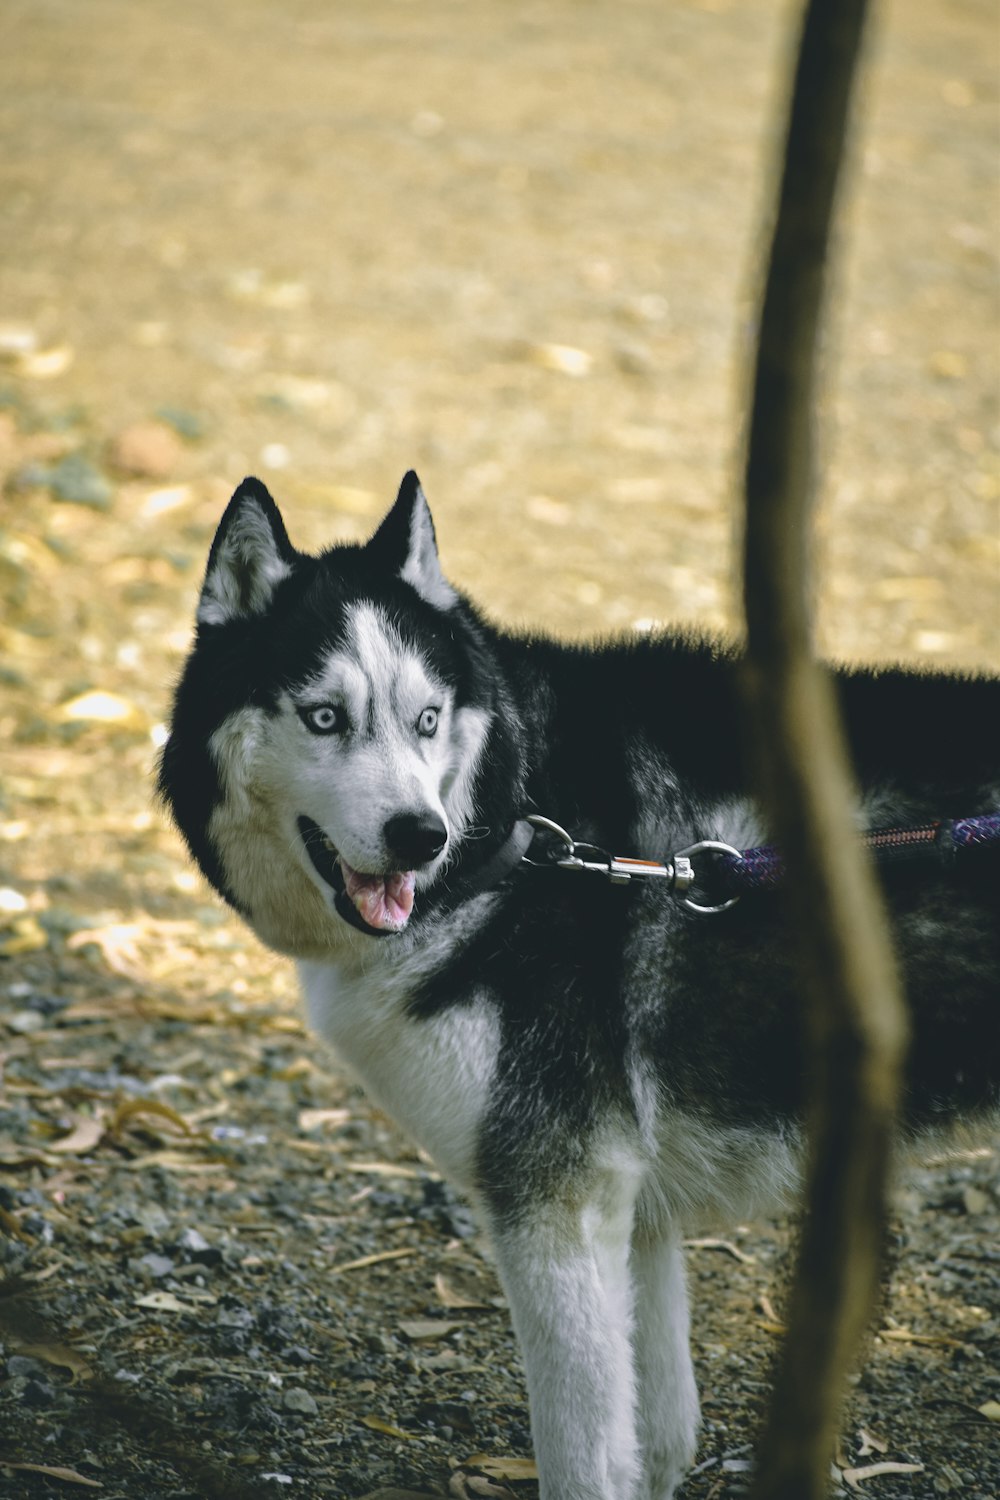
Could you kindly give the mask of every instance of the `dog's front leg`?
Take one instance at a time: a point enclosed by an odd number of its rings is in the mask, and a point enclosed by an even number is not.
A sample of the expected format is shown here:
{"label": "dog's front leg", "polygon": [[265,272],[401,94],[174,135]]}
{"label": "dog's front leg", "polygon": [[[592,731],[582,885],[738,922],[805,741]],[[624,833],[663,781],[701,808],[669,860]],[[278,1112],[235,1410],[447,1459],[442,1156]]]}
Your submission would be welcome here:
{"label": "dog's front leg", "polygon": [[603,1192],[584,1204],[547,1201],[519,1209],[514,1217],[493,1213],[491,1225],[499,1273],[506,1292],[525,1363],[541,1500],[632,1500],[638,1493],[640,1466],[635,1421],[635,1390],[631,1338],[632,1300],[629,1267],[629,1241],[634,1193],[616,1183],[604,1183]]}
{"label": "dog's front leg", "polygon": [[670,1500],[694,1458],[699,1416],[699,1405],[689,1345],[689,1309],[684,1260],[679,1234],[651,1238],[638,1231],[633,1244],[632,1263],[637,1312],[633,1337],[638,1385],[639,1433],[643,1454],[643,1483],[639,1491],[640,1500]]}

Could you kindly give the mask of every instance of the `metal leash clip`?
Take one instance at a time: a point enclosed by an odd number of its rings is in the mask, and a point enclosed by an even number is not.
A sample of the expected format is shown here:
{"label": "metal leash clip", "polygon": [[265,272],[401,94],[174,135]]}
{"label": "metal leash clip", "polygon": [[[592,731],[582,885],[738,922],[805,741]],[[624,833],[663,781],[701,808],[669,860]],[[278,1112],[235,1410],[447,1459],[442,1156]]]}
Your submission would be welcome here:
{"label": "metal leash clip", "polygon": [[[740,851],[723,842],[715,840],[702,840],[673,855],[673,861],[676,868],[685,867],[685,883],[681,885],[680,876],[676,877],[672,889],[679,893],[687,893],[695,883],[696,878],[691,860],[692,856],[705,852],[727,853],[739,859],[743,857]],[[686,908],[699,914],[716,914],[726,911],[740,900],[740,895],[735,895],[718,904],[706,905],[697,902],[686,894],[682,894],[682,903]]]}
{"label": "metal leash clip", "polygon": [[721,904],[708,906],[697,903],[687,894],[695,883],[696,876],[690,856],[705,851],[723,851],[739,855],[730,846],[714,841],[703,841],[675,854],[667,863],[624,857],[616,857],[595,845],[576,841],[561,825],[539,814],[529,814],[526,821],[536,830],[549,834],[560,841],[564,849],[561,857],[549,860],[533,860],[525,856],[524,862],[539,868],[555,868],[601,874],[613,885],[627,885],[634,879],[664,879],[670,892],[680,897],[684,906],[701,914],[712,914],[726,910],[740,898],[734,897]]}

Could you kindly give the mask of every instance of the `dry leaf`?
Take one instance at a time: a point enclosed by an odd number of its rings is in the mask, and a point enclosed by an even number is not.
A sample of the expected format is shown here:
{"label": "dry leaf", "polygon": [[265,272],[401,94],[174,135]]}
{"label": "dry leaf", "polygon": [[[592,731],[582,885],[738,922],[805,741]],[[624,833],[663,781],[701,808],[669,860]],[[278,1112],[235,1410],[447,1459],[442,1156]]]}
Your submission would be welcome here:
{"label": "dry leaf", "polygon": [[349,1122],[352,1117],[351,1111],[344,1108],[305,1108],[299,1111],[298,1125],[301,1130],[309,1132],[317,1128],[336,1127]]}
{"label": "dry leaf", "polygon": [[1000,1402],[994,1401],[988,1401],[976,1410],[988,1420],[994,1422],[1000,1422]]}
{"label": "dry leaf", "polygon": [[338,1274],[363,1268],[386,1261],[405,1258],[418,1253],[413,1249],[401,1249],[397,1250],[381,1252],[359,1258],[355,1260],[331,1267],[329,1274]]}
{"label": "dry leaf", "polygon": [[49,1478],[58,1479],[70,1484],[75,1484],[87,1487],[96,1488],[102,1487],[99,1482],[82,1475],[75,1470],[66,1467],[27,1463],[13,1463],[0,1460],[0,1466],[10,1470],[37,1473]]}
{"label": "dry leaf", "polygon": [[729,1241],[718,1238],[701,1238],[697,1239],[687,1239],[683,1241],[684,1248],[718,1250],[726,1252],[742,1263],[747,1264],[754,1264],[756,1260],[754,1256],[743,1251]]}
{"label": "dry leaf", "polygon": [[91,946],[97,947],[109,969],[115,973],[138,982],[143,980],[142,962],[135,940],[143,935],[143,928],[138,924],[114,923],[103,927],[83,929],[71,935],[66,944],[68,951],[74,951]]}
{"label": "dry leaf", "polygon": [[191,1313],[197,1310],[192,1303],[183,1302],[172,1293],[165,1291],[157,1291],[137,1297],[134,1302],[135,1306],[159,1312],[184,1313]]}
{"label": "dry leaf", "polygon": [[389,1177],[396,1177],[411,1180],[420,1180],[433,1174],[424,1171],[386,1162],[366,1162],[352,1161],[344,1164],[347,1170],[358,1173]]}
{"label": "dry leaf", "polygon": [[128,1170],[144,1170],[154,1167],[161,1167],[165,1170],[188,1173],[222,1173],[229,1170],[227,1163],[223,1161],[209,1161],[196,1159],[177,1150],[165,1150],[150,1152],[132,1161],[122,1163]]}
{"label": "dry leaf", "polygon": [[48,946],[49,939],[48,935],[35,918],[29,915],[17,915],[4,919],[3,931],[0,935],[0,958],[9,958],[44,949]]}
{"label": "dry leaf", "polygon": [[146,1098],[134,1098],[124,1102],[117,1107],[108,1125],[108,1130],[111,1135],[117,1137],[124,1126],[138,1115],[154,1115],[170,1123],[189,1136],[194,1133],[188,1121],[170,1106],[156,1099]]}
{"label": "dry leaf", "polygon": [[539,343],[528,347],[527,354],[531,362],[544,369],[568,375],[575,378],[582,378],[590,373],[593,363],[593,356],[587,351],[571,346],[553,343]]}
{"label": "dry leaf", "polygon": [[104,724],[114,728],[142,732],[149,728],[149,718],[133,703],[120,695],[102,690],[90,690],[60,705],[53,712],[53,718],[59,723],[81,723]]}
{"label": "dry leaf", "polygon": [[933,1346],[941,1346],[957,1348],[963,1347],[963,1341],[944,1335],[924,1335],[915,1333],[904,1327],[883,1327],[879,1332],[879,1337],[891,1340]]}
{"label": "dry leaf", "polygon": [[362,1497],[361,1500],[432,1500],[426,1491],[417,1492],[407,1489],[401,1489],[394,1486],[381,1488]]}
{"label": "dry leaf", "polygon": [[20,374],[31,379],[44,380],[55,378],[66,372],[74,361],[74,351],[69,345],[62,345],[26,354],[18,362],[18,370]]}
{"label": "dry leaf", "polygon": [[24,1229],[16,1215],[0,1206],[0,1229],[10,1236],[30,1245],[35,1243],[34,1237]]}
{"label": "dry leaf", "polygon": [[24,1274],[24,1280],[33,1284],[43,1283],[59,1273],[68,1262],[66,1258],[59,1256],[56,1260],[37,1272],[29,1272]]}
{"label": "dry leaf", "polygon": [[26,1146],[0,1149],[0,1168],[12,1169],[24,1166],[35,1165],[53,1165],[52,1159],[43,1148]]}
{"label": "dry leaf", "polygon": [[84,1155],[96,1149],[106,1132],[106,1118],[102,1110],[93,1116],[81,1119],[69,1134],[50,1144],[47,1149],[52,1153],[74,1155]]}
{"label": "dry leaf", "polygon": [[759,1309],[770,1323],[781,1324],[782,1321],[774,1308],[772,1301],[766,1293],[762,1293],[758,1299],[758,1305]]}
{"label": "dry leaf", "polygon": [[868,1479],[888,1474],[910,1474],[924,1471],[924,1464],[906,1464],[891,1462],[879,1462],[862,1468],[847,1469],[842,1472],[842,1477],[845,1483],[853,1490],[858,1490],[862,1482]]}
{"label": "dry leaf", "polygon": [[171,1292],[155,1292],[140,1296],[135,1299],[135,1306],[157,1311],[166,1311],[180,1313],[188,1312],[192,1310],[191,1306],[183,1303]]}
{"label": "dry leaf", "polygon": [[438,1273],[435,1277],[434,1285],[439,1299],[444,1307],[456,1310],[493,1310],[492,1304],[468,1298],[453,1288],[442,1274]]}
{"label": "dry leaf", "polygon": [[407,1432],[375,1416],[364,1416],[359,1419],[362,1424],[371,1430],[396,1438],[408,1440],[415,1440],[415,1434]]}
{"label": "dry leaf", "polygon": [[18,1353],[67,1370],[71,1373],[71,1384],[92,1378],[93,1372],[87,1361],[74,1350],[66,1345],[54,1343],[39,1343],[35,1344],[18,1345]]}
{"label": "dry leaf", "polygon": [[409,1342],[427,1342],[440,1340],[465,1326],[460,1322],[451,1320],[420,1319],[399,1322],[398,1329]]}
{"label": "dry leaf", "polygon": [[449,1484],[449,1494],[457,1500],[479,1500],[479,1497],[497,1497],[497,1500],[514,1500],[513,1492],[505,1487],[497,1485],[485,1477],[470,1475],[460,1470],[452,1475]]}
{"label": "dry leaf", "polygon": [[463,1461],[461,1468],[466,1469],[473,1468],[492,1478],[516,1481],[537,1480],[539,1476],[536,1463],[533,1459],[514,1457],[500,1457],[483,1454],[476,1454]]}

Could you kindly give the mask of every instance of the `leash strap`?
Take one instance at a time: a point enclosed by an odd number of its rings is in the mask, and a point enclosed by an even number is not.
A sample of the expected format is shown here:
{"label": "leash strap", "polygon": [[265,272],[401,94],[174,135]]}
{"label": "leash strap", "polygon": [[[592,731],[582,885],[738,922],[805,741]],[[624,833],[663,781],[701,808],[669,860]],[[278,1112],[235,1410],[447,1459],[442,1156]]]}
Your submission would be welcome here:
{"label": "leash strap", "polygon": [[[878,867],[888,869],[925,865],[950,870],[960,855],[973,850],[982,850],[1000,841],[1000,814],[988,814],[980,817],[956,820],[939,820],[917,827],[874,830],[863,835],[863,841],[871,851]],[[785,871],[781,854],[772,845],[742,851],[720,853],[717,862],[717,878],[726,893],[739,895],[745,891],[771,889],[783,879]]]}
{"label": "leash strap", "polygon": [[[668,861],[659,862],[613,856],[596,845],[576,841],[557,822],[534,813],[515,825],[518,845],[527,837],[521,863],[528,866],[600,874],[616,885],[625,885],[637,878],[661,879],[670,893],[679,897],[687,908],[701,914],[714,914],[730,908],[747,892],[773,890],[785,876],[782,854],[771,844],[741,851],[717,840],[702,840],[672,855]],[[922,864],[950,870],[960,855],[1000,847],[1000,812],[960,820],[938,820],[915,827],[868,831],[862,838],[882,869]],[[529,850],[536,833],[548,837],[548,849],[542,858],[531,858]],[[692,860],[706,854],[713,859],[707,870],[696,869]],[[713,899],[709,905],[691,895],[693,888],[709,891]]]}

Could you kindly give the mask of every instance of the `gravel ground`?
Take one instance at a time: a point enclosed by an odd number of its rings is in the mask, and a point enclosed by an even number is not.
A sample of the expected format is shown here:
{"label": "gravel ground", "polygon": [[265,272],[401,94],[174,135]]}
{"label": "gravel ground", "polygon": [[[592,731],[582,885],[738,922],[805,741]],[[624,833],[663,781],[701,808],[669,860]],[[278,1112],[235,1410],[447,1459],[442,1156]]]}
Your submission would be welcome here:
{"label": "gravel ground", "polygon": [[[429,488],[449,572],[500,617],[580,636],[660,619],[733,629],[732,516],[753,271],[789,10],[775,0],[499,5],[379,0],[359,8],[207,0],[131,6],[120,0],[9,0],[0,19],[0,590],[0,1253],[0,1496],[38,1499],[92,1490],[104,1499],[534,1494],[521,1370],[487,1247],[463,1206],[301,1030],[291,974],[210,900],[150,797],[152,765],[214,524],[242,473],[260,471],[281,498],[300,545],[366,534],[412,462]],[[997,18],[989,0],[913,0],[882,11],[845,228],[828,362],[837,392],[826,404],[819,627],[836,654],[987,668],[997,657],[1000,323],[995,275]],[[915,1167],[896,1196],[892,1287],[843,1424],[836,1491],[897,1499],[1000,1494],[1000,1139]],[[780,1334],[789,1225],[734,1225],[688,1250],[705,1425],[691,1500],[740,1496]]]}
{"label": "gravel ground", "polygon": [[[88,1481],[107,1500],[171,1500],[287,1494],[308,1497],[535,1493],[530,1477],[512,1486],[488,1475],[533,1473],[520,1365],[488,1252],[467,1209],[357,1091],[316,1059],[277,969],[215,989],[218,968],[242,972],[249,946],[212,907],[191,917],[90,927],[51,906],[39,918],[48,944],[5,965],[5,1085],[0,1122],[4,1279],[0,1286],[2,1461],[43,1468],[0,1468],[0,1495],[61,1496]],[[912,1466],[857,1481],[871,1495],[994,1497],[1000,1473],[993,1415],[1000,1400],[996,1152],[979,1145],[916,1171],[896,1197],[892,1289],[845,1420],[838,1462],[847,1473],[878,1463]],[[695,1301],[694,1348],[706,1419],[698,1467],[684,1494],[716,1500],[745,1494],[747,1466],[777,1344],[789,1239],[786,1223],[738,1225],[688,1250]],[[182,949],[200,980],[181,987],[170,972]]]}

